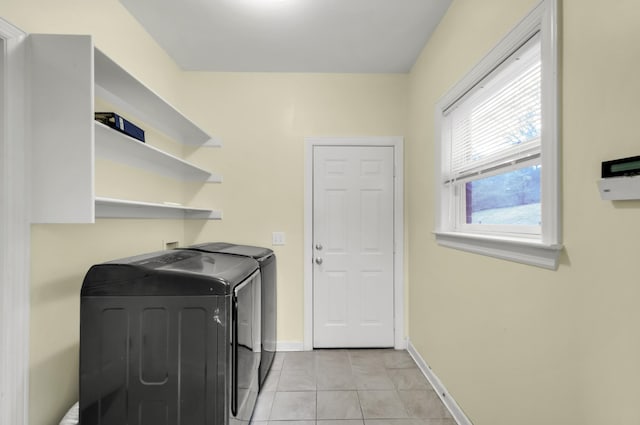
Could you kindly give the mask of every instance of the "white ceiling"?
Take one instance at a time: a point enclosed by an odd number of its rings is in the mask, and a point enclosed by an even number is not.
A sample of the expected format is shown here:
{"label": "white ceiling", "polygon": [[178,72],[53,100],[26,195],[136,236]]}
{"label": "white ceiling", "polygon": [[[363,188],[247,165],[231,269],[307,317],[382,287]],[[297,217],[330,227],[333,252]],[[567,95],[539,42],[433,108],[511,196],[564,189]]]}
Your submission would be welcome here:
{"label": "white ceiling", "polygon": [[258,72],[404,73],[409,71],[426,42],[449,6],[452,0],[119,0],[184,70]]}

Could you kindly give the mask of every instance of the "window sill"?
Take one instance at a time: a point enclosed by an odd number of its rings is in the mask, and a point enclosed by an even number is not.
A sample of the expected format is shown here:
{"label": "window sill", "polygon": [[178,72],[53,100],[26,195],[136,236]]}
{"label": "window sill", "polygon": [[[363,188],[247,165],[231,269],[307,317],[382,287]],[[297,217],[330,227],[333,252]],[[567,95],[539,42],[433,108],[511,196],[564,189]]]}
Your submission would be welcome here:
{"label": "window sill", "polygon": [[545,244],[538,241],[524,239],[496,237],[464,233],[450,232],[434,232],[438,245],[521,263],[553,270],[557,270],[558,266],[558,260],[563,247],[561,244]]}

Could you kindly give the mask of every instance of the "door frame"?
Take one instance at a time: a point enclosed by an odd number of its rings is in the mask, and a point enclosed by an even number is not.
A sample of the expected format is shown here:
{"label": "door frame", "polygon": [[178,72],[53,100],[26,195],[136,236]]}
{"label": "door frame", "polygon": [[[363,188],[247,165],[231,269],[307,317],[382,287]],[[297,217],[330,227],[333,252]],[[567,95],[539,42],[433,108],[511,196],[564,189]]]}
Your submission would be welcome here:
{"label": "door frame", "polygon": [[30,293],[30,220],[29,151],[27,128],[28,100],[29,94],[26,83],[26,34],[0,17],[0,37],[3,41],[4,49],[0,49],[0,53],[3,57],[0,73],[2,88],[0,95],[0,113],[5,124],[0,133],[0,197],[3,201],[0,210],[0,347],[0,419],[0,423],[23,425],[28,424],[29,396],[29,329]]}
{"label": "door frame", "polygon": [[313,350],[313,252],[312,248],[313,240],[313,151],[315,146],[351,146],[392,147],[394,151],[394,349],[406,349],[406,340],[404,328],[404,212],[404,177],[403,136],[384,136],[382,137],[305,137],[305,144],[304,233],[304,333],[303,350],[308,351]]}

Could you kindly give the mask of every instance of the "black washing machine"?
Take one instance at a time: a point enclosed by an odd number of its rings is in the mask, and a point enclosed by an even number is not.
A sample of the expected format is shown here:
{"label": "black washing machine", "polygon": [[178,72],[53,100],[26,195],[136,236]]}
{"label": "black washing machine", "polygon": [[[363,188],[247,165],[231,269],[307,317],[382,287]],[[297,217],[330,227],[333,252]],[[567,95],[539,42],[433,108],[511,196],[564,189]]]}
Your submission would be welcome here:
{"label": "black washing machine", "polygon": [[80,333],[80,382],[79,415],[81,425],[119,424],[140,425],[166,425],[187,424],[224,425],[249,424],[259,389],[259,373],[261,341],[260,316],[261,279],[257,262],[251,258],[182,250],[170,250],[132,257],[92,266],[85,276],[81,292]]}

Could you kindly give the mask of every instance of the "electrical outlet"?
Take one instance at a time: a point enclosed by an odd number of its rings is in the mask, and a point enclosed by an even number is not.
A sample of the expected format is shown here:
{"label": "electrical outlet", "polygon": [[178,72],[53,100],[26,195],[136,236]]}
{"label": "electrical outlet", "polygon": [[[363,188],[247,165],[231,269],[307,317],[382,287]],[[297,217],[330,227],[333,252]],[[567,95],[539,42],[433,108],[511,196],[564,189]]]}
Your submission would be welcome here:
{"label": "electrical outlet", "polygon": [[272,245],[274,246],[278,246],[285,245],[285,233],[283,232],[273,232],[272,235]]}

